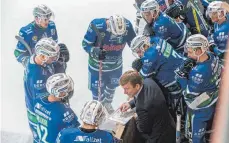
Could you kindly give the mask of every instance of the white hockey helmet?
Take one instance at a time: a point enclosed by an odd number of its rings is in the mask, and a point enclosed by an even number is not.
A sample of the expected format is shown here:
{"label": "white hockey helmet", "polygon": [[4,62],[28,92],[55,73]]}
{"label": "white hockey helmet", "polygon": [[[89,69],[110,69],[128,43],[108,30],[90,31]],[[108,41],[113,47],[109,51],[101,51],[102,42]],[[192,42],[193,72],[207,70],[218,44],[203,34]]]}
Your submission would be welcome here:
{"label": "white hockey helmet", "polygon": [[141,5],[140,10],[143,18],[146,20],[144,14],[145,13],[146,13],[150,12],[151,14],[153,19],[154,19],[158,16],[160,9],[160,7],[157,1],[155,0],[148,0],[144,1]]}
{"label": "white hockey helmet", "polygon": [[[212,2],[208,5],[206,13],[208,17],[209,16],[211,19],[213,15],[216,14],[218,15],[218,19],[221,19],[226,16],[226,10],[222,8],[221,7],[222,1],[214,1]],[[223,16],[221,16],[221,13],[223,13]]]}
{"label": "white hockey helmet", "polygon": [[143,35],[139,35],[137,36],[131,41],[131,45],[130,47],[134,56],[138,58],[139,58],[139,57],[138,53],[141,52],[145,53],[143,52],[145,52],[144,45],[146,45],[150,46],[150,37],[147,37]]}
{"label": "white hockey helmet", "polygon": [[49,93],[49,94],[53,95],[58,98],[65,99],[69,99],[73,96],[74,90],[74,83],[71,77],[67,75],[64,73],[58,73],[53,75],[48,78],[46,84],[46,88]]}
{"label": "white hockey helmet", "polygon": [[36,17],[42,19],[50,19],[52,16],[54,20],[54,14],[50,8],[43,4],[42,4],[37,6],[33,9],[33,13],[34,17]]}
{"label": "white hockey helmet", "polygon": [[98,101],[97,100],[93,100],[89,102],[86,102],[82,110],[81,109],[80,119],[85,123],[90,125],[94,125],[98,126],[99,125],[105,120],[106,116],[105,110],[106,110],[102,104]]}
{"label": "white hockey helmet", "polygon": [[187,48],[192,48],[194,50],[198,49],[196,48],[201,48],[202,52],[202,54],[198,56],[194,54],[196,56],[199,58],[201,56],[208,50],[209,44],[208,40],[204,35],[200,34],[195,34],[187,38],[185,46],[185,51],[187,51]]}
{"label": "white hockey helmet", "polygon": [[[36,43],[35,48],[35,54],[38,55],[44,55],[49,58],[53,58],[53,61],[57,61],[59,57],[60,51],[58,50],[60,50],[58,45],[53,39],[49,38],[43,38],[41,39]],[[47,58],[46,61],[48,60]]]}
{"label": "white hockey helmet", "polygon": [[126,33],[126,21],[124,17],[118,14],[114,14],[116,15],[111,16],[108,21],[110,30],[112,33],[113,34],[117,36],[122,35]]}

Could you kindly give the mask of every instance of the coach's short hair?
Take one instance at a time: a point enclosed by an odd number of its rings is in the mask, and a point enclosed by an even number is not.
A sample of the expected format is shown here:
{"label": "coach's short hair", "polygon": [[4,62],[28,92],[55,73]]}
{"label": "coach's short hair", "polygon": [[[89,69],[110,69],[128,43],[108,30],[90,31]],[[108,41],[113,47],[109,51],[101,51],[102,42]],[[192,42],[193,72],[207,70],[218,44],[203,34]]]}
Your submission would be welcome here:
{"label": "coach's short hair", "polygon": [[123,86],[128,83],[130,82],[130,83],[134,88],[137,84],[142,85],[143,83],[143,79],[139,73],[137,71],[133,70],[130,70],[126,71],[120,78],[119,83],[122,87]]}

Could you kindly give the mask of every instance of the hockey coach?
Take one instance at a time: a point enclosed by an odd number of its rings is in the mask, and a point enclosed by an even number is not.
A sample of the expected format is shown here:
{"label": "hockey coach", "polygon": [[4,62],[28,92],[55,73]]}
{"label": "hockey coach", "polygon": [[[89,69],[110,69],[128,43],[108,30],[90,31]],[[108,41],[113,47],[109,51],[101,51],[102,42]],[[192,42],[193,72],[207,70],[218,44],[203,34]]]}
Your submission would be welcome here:
{"label": "hockey coach", "polygon": [[169,113],[164,96],[161,90],[157,84],[153,80],[149,78],[143,80],[141,76],[135,71],[129,70],[122,75],[120,79],[120,85],[124,90],[124,94],[128,94],[127,95],[134,100],[127,102],[123,103],[120,107],[121,111],[125,112],[130,108],[136,107],[136,111],[137,115],[136,122],[138,131],[143,139],[145,143],[175,143],[176,134],[175,125],[172,118]]}

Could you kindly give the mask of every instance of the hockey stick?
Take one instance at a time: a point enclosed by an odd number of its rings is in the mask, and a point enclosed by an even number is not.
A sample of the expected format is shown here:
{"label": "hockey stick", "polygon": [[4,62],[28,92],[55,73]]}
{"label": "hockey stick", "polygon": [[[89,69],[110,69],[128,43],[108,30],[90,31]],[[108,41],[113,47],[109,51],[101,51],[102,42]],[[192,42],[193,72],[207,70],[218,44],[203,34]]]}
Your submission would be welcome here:
{"label": "hockey stick", "polygon": [[25,46],[28,51],[31,57],[32,53],[31,48],[30,47],[22,37],[16,35],[15,38]]}
{"label": "hockey stick", "polygon": [[182,106],[181,101],[182,103],[181,99],[182,101],[182,96],[180,96],[177,101],[178,101],[175,106],[176,116],[176,143],[181,143],[181,119],[182,113],[180,105],[181,106]]}
{"label": "hockey stick", "polygon": [[[99,75],[98,90],[98,101],[100,101],[101,95],[102,81],[102,60],[99,60]],[[98,44],[98,48],[99,46],[101,50],[103,50],[102,46],[102,42],[103,38],[97,27],[92,23],[91,22],[91,26],[92,28],[95,32],[98,38],[97,37],[97,42],[96,43]]]}

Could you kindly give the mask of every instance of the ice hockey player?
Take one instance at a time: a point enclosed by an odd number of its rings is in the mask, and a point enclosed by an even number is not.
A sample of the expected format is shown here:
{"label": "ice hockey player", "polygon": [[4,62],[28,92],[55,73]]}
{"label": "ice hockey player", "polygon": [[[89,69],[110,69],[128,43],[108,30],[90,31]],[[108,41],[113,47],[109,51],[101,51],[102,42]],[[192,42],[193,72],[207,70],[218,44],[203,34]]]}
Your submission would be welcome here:
{"label": "ice hockey player", "polygon": [[166,11],[166,14],[175,19],[176,19],[177,22],[182,22],[188,25],[189,31],[193,34],[197,34],[199,33],[207,37],[209,34],[209,27],[203,16],[203,15],[200,10],[197,3],[195,1],[185,0],[177,0],[172,3]]}
{"label": "ice hockey player", "polygon": [[[34,49],[36,44],[40,39],[45,37],[50,38],[51,38],[57,42],[58,42],[58,37],[56,28],[55,23],[51,20],[53,16],[54,18],[54,14],[50,8],[45,5],[37,5],[33,10],[34,21],[30,23],[24,27],[21,28],[19,32],[19,36],[22,37],[29,46],[31,48],[31,52],[34,53]],[[25,67],[28,62],[30,56],[31,56],[28,50],[25,46],[25,45],[20,42],[18,42],[16,48],[14,52],[14,54],[18,62],[23,63],[21,64]],[[65,44],[61,44],[59,45],[60,49],[60,56],[59,61],[54,64],[56,71],[61,72],[65,72],[66,66],[66,62],[68,62],[69,58],[69,53],[67,48]]]}
{"label": "ice hockey player", "polygon": [[[114,15],[109,18],[100,18],[92,20],[90,24],[82,42],[83,49],[89,54],[89,83],[89,89],[92,91],[93,99],[101,101],[109,113],[112,113],[114,110],[111,104],[114,96],[115,90],[118,85],[118,80],[122,73],[122,52],[127,43],[130,47],[131,40],[136,36],[133,27],[130,21],[120,15]],[[98,45],[100,40],[98,35],[93,28],[92,25],[96,26],[97,29],[102,36],[102,42],[100,46]],[[99,79],[99,75],[102,75],[101,85]],[[102,89],[101,90],[100,96],[98,92],[98,88]],[[102,60],[102,66],[99,65]],[[99,69],[102,67],[102,73]]]}
{"label": "ice hockey player", "polygon": [[113,143],[120,142],[119,140],[112,136],[112,134],[106,131],[98,129],[98,126],[105,120],[106,116],[105,110],[106,110],[100,102],[96,100],[93,100],[89,102],[86,102],[82,110],[81,111],[80,118],[82,121],[83,122],[81,127],[75,128],[67,128],[62,130],[58,135],[56,141],[56,143],[96,143],[94,142],[103,143]]}
{"label": "ice hockey player", "polygon": [[68,103],[70,98],[73,96],[74,90],[74,85],[73,81],[70,76],[63,73],[59,73],[53,75],[48,78],[46,84],[46,88],[49,94],[49,95],[44,96],[36,98],[34,102],[35,106],[34,105],[34,110],[37,120],[37,130],[40,141],[40,143],[54,143],[56,140],[58,134],[63,128],[74,127],[78,127],[80,124],[77,117],[73,111]]}
{"label": "ice hockey player", "polygon": [[207,13],[211,20],[214,24],[214,31],[210,39],[212,39],[211,44],[214,44],[212,45],[210,50],[214,52],[219,58],[223,59],[224,55],[224,54],[227,50],[226,47],[229,36],[229,15],[227,15],[227,10],[226,12],[227,5],[229,10],[229,6],[226,2],[216,1],[210,3],[207,9]]}
{"label": "ice hockey player", "polygon": [[55,70],[53,64],[53,63],[57,61],[59,56],[59,47],[55,41],[49,38],[41,38],[43,39],[39,40],[35,46],[34,54],[30,57],[24,73],[24,80],[25,100],[27,110],[27,114],[30,127],[33,133],[34,141],[34,142],[38,142],[37,127],[36,129],[37,121],[34,112],[34,102],[35,98],[36,98],[47,95],[48,93],[45,86],[47,78],[55,73]]}
{"label": "ice hockey player", "polygon": [[184,58],[175,51],[171,45],[164,40],[157,37],[147,37],[143,35],[138,35],[132,40],[131,45],[131,49],[134,55],[136,55],[137,59],[132,63],[132,68],[138,71],[143,78],[153,78],[161,88],[165,96],[167,102],[170,108],[171,114],[172,112],[173,117],[175,117],[175,107],[177,103],[177,101],[181,95],[181,90],[182,92],[180,85],[176,82],[174,70],[183,62]]}
{"label": "ice hockey player", "polygon": [[184,91],[183,93],[185,101],[187,105],[187,111],[185,127],[186,136],[191,142],[196,143],[205,143],[207,139],[206,136],[209,134],[205,134],[209,129],[207,128],[211,126],[211,120],[213,117],[215,109],[215,105],[217,101],[218,97],[218,89],[220,81],[221,70],[221,66],[219,63],[219,59],[212,54],[211,52],[207,51],[209,45],[206,37],[200,34],[196,34],[189,37],[186,42],[186,46],[189,58],[184,61],[175,71],[177,80],[181,85]]}
{"label": "ice hockey player", "polygon": [[[146,31],[148,31],[149,35],[154,35],[159,37],[165,40],[170,44],[173,46],[176,51],[183,52],[183,47],[186,39],[188,35],[187,29],[184,23],[176,23],[176,21],[164,13],[160,11],[158,2],[154,0],[147,0],[143,2],[140,9],[143,17],[146,20],[147,24],[145,28]],[[143,32],[146,33],[148,32]]]}
{"label": "ice hockey player", "polygon": [[[134,6],[136,9],[137,10],[136,14],[135,29],[136,34],[140,34],[139,35],[143,34],[141,29],[144,28],[146,23],[145,24],[145,20],[142,19],[142,16],[140,10],[141,4],[146,0],[135,0],[135,2]],[[168,8],[171,3],[172,5],[173,0],[157,0],[158,3],[160,7],[160,10],[163,12]]]}

